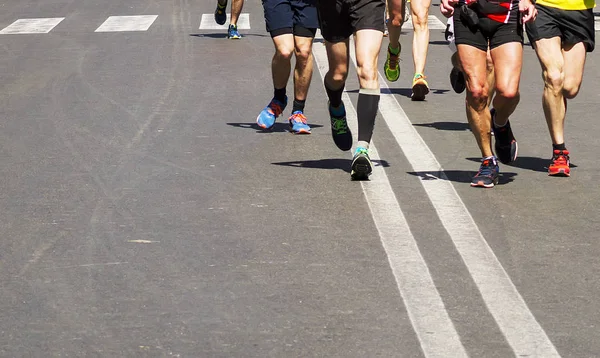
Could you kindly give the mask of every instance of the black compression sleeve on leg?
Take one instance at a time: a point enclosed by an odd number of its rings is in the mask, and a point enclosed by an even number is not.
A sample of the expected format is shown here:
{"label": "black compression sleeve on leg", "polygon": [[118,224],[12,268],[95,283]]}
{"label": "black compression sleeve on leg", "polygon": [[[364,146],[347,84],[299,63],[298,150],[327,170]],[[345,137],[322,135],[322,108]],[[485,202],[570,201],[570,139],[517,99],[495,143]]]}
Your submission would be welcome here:
{"label": "black compression sleeve on leg", "polygon": [[285,87],[281,89],[274,88],[274,98],[283,103],[284,101],[285,103],[286,95],[286,89]]}
{"label": "black compression sleeve on leg", "polygon": [[371,141],[380,98],[380,89],[360,89],[357,106],[358,132],[358,141],[364,141],[368,143]]}
{"label": "black compression sleeve on leg", "polygon": [[327,83],[324,83],[325,87],[329,100],[330,103],[332,107],[337,108],[341,105],[342,101],[342,96],[344,89],[344,84],[340,89],[336,90],[333,90],[328,87]]}

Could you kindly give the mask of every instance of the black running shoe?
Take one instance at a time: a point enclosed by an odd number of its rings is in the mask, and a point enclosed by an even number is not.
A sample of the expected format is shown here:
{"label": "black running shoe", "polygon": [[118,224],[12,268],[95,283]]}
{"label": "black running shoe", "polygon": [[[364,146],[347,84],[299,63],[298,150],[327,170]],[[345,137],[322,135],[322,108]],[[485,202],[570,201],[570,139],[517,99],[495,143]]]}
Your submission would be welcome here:
{"label": "black running shoe", "polygon": [[517,159],[518,151],[518,146],[511,129],[510,123],[508,120],[505,126],[499,128],[494,125],[495,109],[491,109],[490,111],[492,119],[492,129],[494,134],[495,140],[495,147],[496,155],[501,163],[505,164],[509,164]]}
{"label": "black running shoe", "polygon": [[369,176],[372,172],[372,163],[369,157],[367,148],[358,147],[354,155],[351,167],[351,180],[367,180]]}
{"label": "black running shoe", "polygon": [[499,171],[499,167],[494,157],[492,158],[483,160],[479,170],[476,174],[472,179],[471,184],[472,187],[477,187],[492,188],[498,183]]}
{"label": "black running shoe", "polygon": [[450,73],[450,79],[451,85],[454,91],[458,94],[462,93],[466,88],[466,84],[463,72],[458,69],[459,68],[454,67],[453,68]]}
{"label": "black running shoe", "polygon": [[220,25],[224,25],[227,20],[227,16],[226,12],[227,2],[223,5],[217,2],[217,6],[214,13],[214,18],[216,23]]}
{"label": "black running shoe", "polygon": [[352,135],[347,123],[346,117],[346,113],[345,108],[343,102],[342,102],[339,108],[333,108],[330,103],[328,107],[329,108],[331,127],[332,137],[334,142],[339,149],[343,151],[347,151],[351,149],[352,145]]}

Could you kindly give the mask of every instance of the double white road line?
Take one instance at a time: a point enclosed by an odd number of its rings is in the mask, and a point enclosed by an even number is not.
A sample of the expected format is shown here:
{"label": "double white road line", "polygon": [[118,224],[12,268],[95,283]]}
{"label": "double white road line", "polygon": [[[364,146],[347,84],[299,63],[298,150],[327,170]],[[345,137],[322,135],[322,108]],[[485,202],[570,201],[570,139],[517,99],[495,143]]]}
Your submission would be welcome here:
{"label": "double white road line", "polygon": [[[436,180],[421,180],[422,184],[431,202],[479,290],[486,305],[516,356],[539,357],[559,357],[557,350],[531,312],[480,231],[466,207],[433,154],[416,130],[388,87],[383,77],[379,74],[381,87],[380,114],[404,153],[411,153],[407,158],[414,172],[439,173]],[[464,357],[468,355],[446,309],[395,195],[383,167],[375,166],[370,181],[361,184],[380,237],[412,324],[426,357]],[[328,65],[324,43],[315,42],[313,52],[316,64],[323,79]],[[346,106],[348,122],[353,134],[357,133],[356,111],[348,95],[344,92],[343,99]],[[376,147],[373,142],[370,147],[371,160],[380,160]],[[355,63],[355,57],[352,48],[351,55]]]}

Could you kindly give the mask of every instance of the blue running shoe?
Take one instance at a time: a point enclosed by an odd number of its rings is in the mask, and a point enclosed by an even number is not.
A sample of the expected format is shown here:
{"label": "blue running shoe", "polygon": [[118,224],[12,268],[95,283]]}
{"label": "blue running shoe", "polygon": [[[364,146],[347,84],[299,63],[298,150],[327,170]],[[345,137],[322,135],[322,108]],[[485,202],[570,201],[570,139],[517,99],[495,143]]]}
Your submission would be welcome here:
{"label": "blue running shoe", "polygon": [[351,180],[367,180],[369,175],[372,173],[372,163],[368,155],[368,150],[362,147],[358,147],[355,152],[352,163],[351,168]]}
{"label": "blue running shoe", "polygon": [[343,103],[337,108],[332,107],[330,103],[328,109],[329,109],[331,126],[331,131],[333,140],[336,145],[340,150],[347,151],[351,149],[352,145],[352,135],[347,123],[346,117],[346,113],[345,108]]}
{"label": "blue running shoe", "polygon": [[498,183],[499,177],[499,167],[495,157],[490,157],[492,158],[483,159],[479,170],[476,174],[472,179],[471,184],[472,187],[477,187],[492,188]]}
{"label": "blue running shoe", "polygon": [[217,1],[217,6],[214,15],[215,22],[220,25],[224,25],[227,20],[227,18],[226,11],[227,3],[226,1],[224,5],[222,5],[218,2]]}
{"label": "blue running shoe", "polygon": [[302,111],[294,111],[289,118],[290,131],[295,134],[311,134],[311,129],[307,123],[307,119]]}
{"label": "blue running shoe", "polygon": [[276,118],[280,116],[287,104],[287,95],[283,103],[274,98],[271,101],[261,112],[257,117],[256,122],[258,126],[264,129],[271,129],[275,123]]}
{"label": "blue running shoe", "polygon": [[241,39],[242,37],[240,33],[238,32],[237,25],[229,25],[228,29],[228,33],[227,38],[232,39]]}

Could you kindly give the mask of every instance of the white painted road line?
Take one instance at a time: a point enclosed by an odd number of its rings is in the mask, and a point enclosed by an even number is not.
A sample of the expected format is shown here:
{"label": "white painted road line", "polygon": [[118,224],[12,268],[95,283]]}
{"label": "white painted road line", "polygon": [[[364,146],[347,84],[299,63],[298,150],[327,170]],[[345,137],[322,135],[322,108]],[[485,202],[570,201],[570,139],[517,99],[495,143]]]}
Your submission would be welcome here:
{"label": "white painted road line", "polygon": [[64,16],[59,18],[41,18],[23,19],[19,19],[14,22],[10,25],[0,31],[0,34],[32,34],[47,33],[49,32],[62,21],[64,20]]}
{"label": "white painted road line", "polygon": [[388,127],[403,151],[410,154],[406,156],[414,171],[435,176],[438,180],[430,180],[431,176],[421,182],[441,221],[450,236],[479,290],[486,305],[517,357],[542,357],[547,358],[560,356],[556,349],[527,306],[525,302],[480,231],[468,210],[431,151],[417,132],[380,74],[381,94],[379,109]]}
{"label": "white painted road line", "polygon": [[111,16],[101,25],[94,32],[112,32],[135,31],[147,31],[154,22],[159,15],[139,15],[137,16]]}
{"label": "white painted road line", "polygon": [[[228,26],[230,22],[230,13],[227,14],[227,19],[224,25],[217,24],[214,20],[214,14],[202,14],[199,30],[227,30]],[[248,13],[243,13],[239,16],[237,24],[238,30],[246,30],[250,29],[250,22]]]}
{"label": "white painted road line", "polygon": [[[361,184],[384,248],[410,319],[420,342],[423,351],[427,357],[447,357],[450,351],[455,358],[467,357],[466,352],[433,281],[427,266],[420,252],[382,166],[374,165],[373,174],[370,181]],[[323,43],[314,43],[313,50],[316,65],[323,79],[328,65],[325,49]],[[356,112],[348,95],[345,91],[342,98],[346,105],[347,117],[351,131],[356,135],[358,131]],[[375,144],[371,143],[369,152],[372,160],[377,161],[379,157]]]}
{"label": "white painted road line", "polygon": [[[436,16],[432,15],[428,15],[428,28],[431,30],[440,30],[438,29],[445,30],[446,28],[446,24],[439,20]],[[411,16],[407,22],[406,21],[402,27],[402,31],[403,30],[413,29],[412,18]]]}

